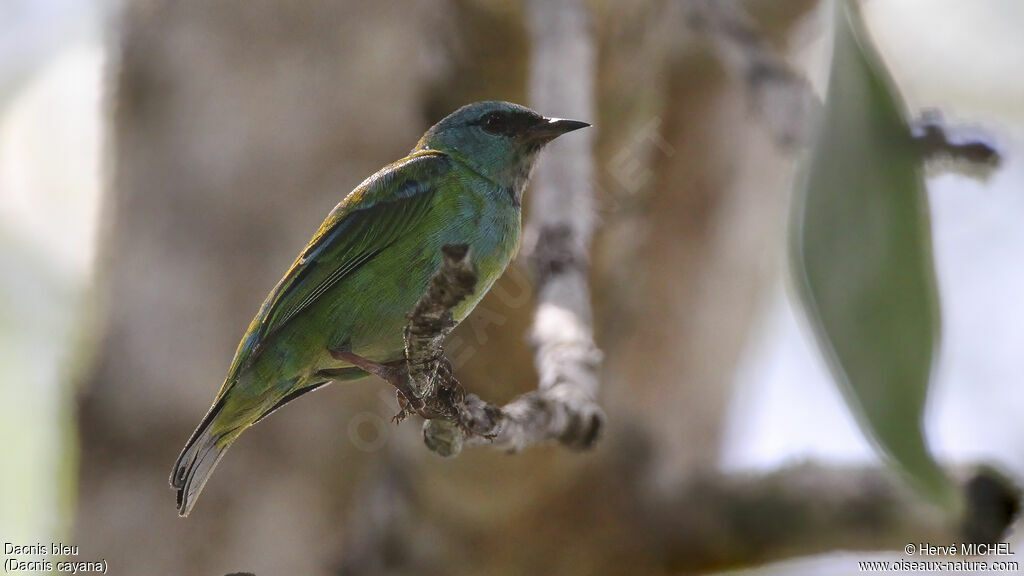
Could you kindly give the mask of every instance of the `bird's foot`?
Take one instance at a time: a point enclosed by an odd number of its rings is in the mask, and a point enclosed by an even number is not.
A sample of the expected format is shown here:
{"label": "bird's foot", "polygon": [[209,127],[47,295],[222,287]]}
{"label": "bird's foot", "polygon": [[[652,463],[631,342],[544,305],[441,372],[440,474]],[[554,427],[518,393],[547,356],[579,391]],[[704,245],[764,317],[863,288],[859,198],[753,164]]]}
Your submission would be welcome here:
{"label": "bird's foot", "polygon": [[400,423],[411,413],[416,413],[427,419],[437,417],[434,412],[426,409],[426,403],[416,393],[410,381],[407,364],[404,359],[387,363],[380,363],[372,361],[346,350],[331,350],[330,354],[336,359],[353,365],[386,381],[396,388],[400,410],[392,419],[396,424]]}
{"label": "bird's foot", "polygon": [[396,395],[400,410],[391,420],[397,424],[400,423],[411,414],[417,414],[426,420],[434,419],[448,415],[450,411],[445,406],[442,400],[435,397],[426,398],[414,397],[411,401],[409,396],[402,390],[397,390]]}
{"label": "bird's foot", "polygon": [[396,415],[392,417],[391,421],[397,425],[404,421],[411,413],[415,413],[427,418],[424,412],[425,402],[417,397],[415,402],[409,400],[403,391],[396,389],[396,398],[398,402],[400,410]]}

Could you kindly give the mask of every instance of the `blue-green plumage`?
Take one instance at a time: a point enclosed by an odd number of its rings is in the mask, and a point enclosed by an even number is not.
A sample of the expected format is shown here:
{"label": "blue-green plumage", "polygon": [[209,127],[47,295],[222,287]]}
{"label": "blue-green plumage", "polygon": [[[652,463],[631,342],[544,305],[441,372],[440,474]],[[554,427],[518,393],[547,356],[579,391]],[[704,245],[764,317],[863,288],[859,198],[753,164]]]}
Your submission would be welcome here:
{"label": "blue-green plumage", "polygon": [[292,399],[331,380],[349,380],[368,374],[331,351],[343,351],[379,365],[403,359],[403,330],[408,315],[441,263],[441,247],[447,244],[468,244],[479,277],[475,293],[453,311],[456,322],[467,316],[508,265],[518,248],[521,225],[520,199],[538,150],[547,142],[565,132],[586,126],[583,122],[544,118],[524,107],[504,102],[483,102],[465,106],[439,122],[425,134],[410,155],[386,167],[360,184],[337,206],[267,298],[245,334],[214,404],[187,444],[172,471],[171,484],[178,492],[179,513],[187,515],[217,462],[233,441],[249,426]]}

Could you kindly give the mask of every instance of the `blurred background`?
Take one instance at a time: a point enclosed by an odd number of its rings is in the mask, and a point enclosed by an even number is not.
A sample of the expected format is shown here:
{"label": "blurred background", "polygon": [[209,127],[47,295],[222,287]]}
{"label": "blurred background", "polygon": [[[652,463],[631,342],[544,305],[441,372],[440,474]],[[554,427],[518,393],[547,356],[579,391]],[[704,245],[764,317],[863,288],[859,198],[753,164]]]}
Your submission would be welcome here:
{"label": "blurred background", "polygon": [[[427,127],[462,104],[487,98],[529,103],[531,37],[523,3],[497,0],[356,1],[194,0],[0,0],[0,440],[0,539],[15,543],[62,541],[80,546],[78,560],[106,559],[111,574],[304,574],[664,574],[749,569],[758,574],[856,574],[858,559],[899,558],[906,542],[947,543],[960,533],[882,461],[843,400],[800,309],[788,272],[787,231],[799,165],[807,147],[803,109],[756,98],[749,78],[699,1],[584,2],[594,59],[596,191],[599,218],[591,260],[596,339],[605,356],[600,402],[609,416],[603,440],[587,454],[544,445],[514,456],[478,448],[446,461],[423,448],[418,421],[394,427],[394,391],[371,378],[300,399],[245,435],[218,468],[192,516],[179,520],[166,480],[172,462],[219,387],[240,337],[262,300],[330,209],[363,178],[407,152]],[[937,108],[949,124],[992,143],[1002,160],[985,178],[933,169],[926,178],[943,327],[923,425],[940,463],[958,472],[982,462],[1024,477],[1024,352],[1024,226],[1024,75],[1023,4],[1014,0],[871,0],[861,4],[866,26],[911,114]],[[516,263],[454,336],[449,348],[463,384],[486,399],[502,403],[537,386],[526,334],[533,309],[530,274]],[[810,0],[751,0],[735,3],[760,46],[824,96],[831,54],[831,5]],[[538,110],[572,118],[573,110]]]}

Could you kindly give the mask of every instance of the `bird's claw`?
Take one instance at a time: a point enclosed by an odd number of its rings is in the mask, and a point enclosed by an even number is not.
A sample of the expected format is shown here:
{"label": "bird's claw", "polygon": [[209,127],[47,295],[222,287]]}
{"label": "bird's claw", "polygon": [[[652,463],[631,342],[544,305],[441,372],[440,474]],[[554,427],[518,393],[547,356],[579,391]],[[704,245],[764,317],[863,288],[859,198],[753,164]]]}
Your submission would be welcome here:
{"label": "bird's claw", "polygon": [[401,390],[396,390],[396,396],[400,410],[391,420],[397,424],[399,424],[403,421],[411,414],[416,414],[425,419],[430,419],[437,418],[440,414],[435,410],[430,409],[424,399],[416,397],[412,400],[409,399],[409,395]]}
{"label": "bird's claw", "polygon": [[418,412],[418,408],[422,409],[423,401],[417,398],[415,403],[410,401],[405,393],[401,390],[396,390],[396,396],[399,406],[399,412],[392,418],[392,422],[397,425],[404,421],[409,416],[411,412]]}
{"label": "bird's claw", "polygon": [[397,426],[401,424],[409,415],[408,411],[403,408],[399,408],[401,409],[391,418],[391,422]]}

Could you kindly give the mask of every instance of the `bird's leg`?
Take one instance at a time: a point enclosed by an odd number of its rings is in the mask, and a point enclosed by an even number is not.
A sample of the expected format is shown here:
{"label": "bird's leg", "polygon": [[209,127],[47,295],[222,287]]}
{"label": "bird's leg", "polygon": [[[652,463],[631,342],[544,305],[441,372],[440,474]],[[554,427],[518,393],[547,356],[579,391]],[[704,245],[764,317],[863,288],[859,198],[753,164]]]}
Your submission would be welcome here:
{"label": "bird's leg", "polygon": [[404,359],[388,363],[378,363],[370,360],[346,350],[329,350],[331,356],[337,360],[351,364],[386,381],[397,389],[400,412],[392,419],[397,422],[401,422],[406,416],[409,409],[427,418],[423,411],[425,404],[412,387],[408,373],[407,363]]}

